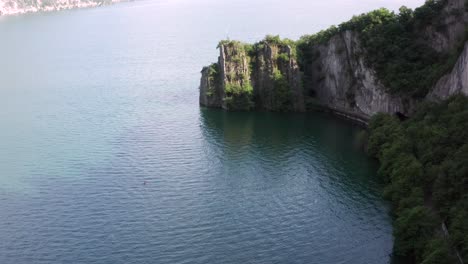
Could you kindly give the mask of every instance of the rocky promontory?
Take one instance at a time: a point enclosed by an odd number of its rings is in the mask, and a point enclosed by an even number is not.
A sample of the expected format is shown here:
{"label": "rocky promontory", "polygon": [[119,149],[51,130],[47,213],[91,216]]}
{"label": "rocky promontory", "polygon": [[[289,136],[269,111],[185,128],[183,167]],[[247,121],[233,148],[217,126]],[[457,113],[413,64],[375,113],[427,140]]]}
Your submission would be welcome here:
{"label": "rocky promontory", "polygon": [[203,69],[200,87],[200,105],[229,110],[304,111],[317,108],[329,110],[338,114],[365,122],[373,115],[379,112],[410,116],[420,101],[444,99],[458,93],[468,94],[468,7],[463,0],[442,0],[428,2],[423,6],[414,10],[402,7],[399,14],[382,9],[358,16],[349,21],[313,35],[305,36],[297,41],[281,39],[277,36],[268,36],[263,40],[254,44],[247,44],[236,41],[221,41],[218,46],[220,55],[217,63]]}
{"label": "rocky promontory", "polygon": [[246,44],[235,41],[222,41],[219,45],[220,55],[217,63],[203,69],[200,90],[200,104],[209,107],[219,107],[228,110],[244,110],[261,109],[271,111],[305,111],[302,81],[302,74],[297,63],[295,51],[286,43],[282,43],[279,38],[271,37],[253,45]]}

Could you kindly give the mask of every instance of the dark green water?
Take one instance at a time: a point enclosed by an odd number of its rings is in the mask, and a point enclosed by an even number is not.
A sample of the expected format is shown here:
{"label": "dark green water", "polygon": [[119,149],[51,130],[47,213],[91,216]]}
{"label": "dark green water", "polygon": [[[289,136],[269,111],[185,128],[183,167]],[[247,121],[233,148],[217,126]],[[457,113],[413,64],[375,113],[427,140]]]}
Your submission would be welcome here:
{"label": "dark green water", "polygon": [[[391,224],[387,206],[380,196],[380,187],[376,180],[376,165],[357,148],[355,138],[360,129],[348,122],[321,114],[229,113],[198,108],[198,89],[201,67],[216,58],[215,43],[225,35],[226,24],[233,24],[239,17],[250,18],[254,12],[241,3],[166,1],[121,4],[111,7],[0,19],[0,263],[278,263],[388,263],[392,247]],[[285,20],[280,28],[273,26],[274,18],[264,17],[235,30],[253,38],[268,31],[294,37],[306,32],[314,20],[299,9],[283,11],[298,14],[297,19]],[[219,12],[221,4],[226,6],[234,12]],[[230,23],[218,23],[222,18]]]}

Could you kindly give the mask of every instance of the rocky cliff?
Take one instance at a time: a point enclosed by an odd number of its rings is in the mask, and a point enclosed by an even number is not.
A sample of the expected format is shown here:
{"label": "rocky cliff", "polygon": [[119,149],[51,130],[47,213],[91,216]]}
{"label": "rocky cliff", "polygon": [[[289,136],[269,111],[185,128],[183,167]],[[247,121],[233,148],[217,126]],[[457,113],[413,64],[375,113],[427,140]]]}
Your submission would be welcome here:
{"label": "rocky cliff", "polygon": [[53,11],[69,9],[78,8],[93,7],[105,5],[124,1],[126,0],[0,0],[0,15],[15,15],[20,14],[37,12],[44,11]]}
{"label": "rocky cliff", "polygon": [[362,55],[363,53],[357,33],[346,31],[332,37],[328,42],[316,46],[313,50],[314,57],[310,65],[305,65],[305,74],[308,78],[305,90],[312,102],[324,107],[332,110],[338,114],[346,116],[353,119],[366,120],[376,112],[397,113],[406,114],[410,112],[414,102],[410,97],[393,95],[387,92],[384,86],[380,83],[375,74],[375,71],[367,66]]}
{"label": "rocky cliff", "polygon": [[256,100],[257,108],[272,111],[286,111],[291,110],[304,112],[305,108],[302,81],[302,74],[300,70],[291,46],[284,44],[273,44],[266,41],[262,44],[258,45],[257,44],[253,59],[252,83],[254,88],[254,92]]}
{"label": "rocky cliff", "polygon": [[[230,110],[239,110],[256,109],[272,111],[303,111],[311,107],[321,107],[353,119],[366,121],[373,115],[380,112],[410,116],[419,101],[443,99],[457,93],[468,93],[468,41],[464,46],[468,24],[468,11],[464,0],[440,0],[445,6],[436,12],[432,9],[421,9],[414,12],[418,18],[411,26],[414,32],[410,39],[424,48],[426,53],[430,54],[432,48],[434,56],[444,58],[454,57],[457,63],[443,63],[451,66],[443,77],[433,82],[433,87],[427,87],[427,96],[417,97],[410,93],[391,91],[378,76],[382,77],[367,59],[369,52],[363,42],[359,30],[347,29],[334,31],[326,40],[311,44],[306,53],[299,54],[302,58],[298,57],[293,43],[270,38],[253,45],[231,45],[230,42],[221,43],[218,63],[203,69],[200,89],[200,104],[209,107],[220,107]],[[238,107],[225,104],[232,99],[233,93],[228,91],[232,83],[239,87],[248,87],[252,92],[250,108]],[[439,67],[439,63],[427,68]]]}
{"label": "rocky cliff", "polygon": [[468,3],[466,0],[446,0],[446,5],[434,19],[424,27],[422,31],[424,36],[425,41],[429,43],[431,47],[440,52],[446,52],[455,49],[459,45],[460,39],[464,36],[468,22],[468,11],[467,13]]}
{"label": "rocky cliff", "polygon": [[446,99],[452,95],[461,93],[462,94],[468,95],[468,42],[466,42],[463,51],[453,69],[449,74],[443,76],[437,83],[427,98],[430,100],[441,100]]}
{"label": "rocky cliff", "polygon": [[224,41],[219,44],[220,55],[217,63],[203,69],[200,87],[200,104],[209,107],[220,107],[227,110],[249,110],[254,109],[273,111],[305,111],[301,74],[292,48],[286,44],[265,40],[254,45],[246,44],[234,41]]}

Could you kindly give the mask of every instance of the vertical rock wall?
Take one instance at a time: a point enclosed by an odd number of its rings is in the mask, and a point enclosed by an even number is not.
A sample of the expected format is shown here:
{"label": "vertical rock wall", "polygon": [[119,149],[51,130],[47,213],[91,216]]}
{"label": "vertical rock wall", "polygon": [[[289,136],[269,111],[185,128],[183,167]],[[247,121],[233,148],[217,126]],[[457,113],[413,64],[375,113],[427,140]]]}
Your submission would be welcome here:
{"label": "vertical rock wall", "polygon": [[312,52],[314,57],[311,64],[304,66],[307,79],[306,92],[315,104],[319,104],[336,112],[354,119],[368,120],[373,114],[379,112],[408,114],[411,110],[414,103],[412,99],[392,95],[386,92],[385,87],[379,82],[373,69],[366,66],[362,55],[363,51],[357,34],[350,31],[346,31],[332,37],[327,43],[315,46]]}
{"label": "vertical rock wall", "polygon": [[[220,54],[217,65],[219,69],[217,73],[220,82],[209,81],[215,78],[209,74],[209,67],[203,68],[200,86],[200,104],[209,107],[221,107],[227,110],[247,110],[244,101],[250,100],[253,108],[270,111],[305,111],[301,73],[290,46],[264,43],[260,45],[250,46],[235,42],[220,44]],[[241,89],[243,93],[232,93],[233,89]]]}
{"label": "vertical rock wall", "polygon": [[428,96],[428,100],[440,100],[446,99],[452,95],[457,94],[463,94],[468,95],[468,42],[464,44],[464,49],[455,66],[451,72],[440,79],[435,86],[435,87]]}
{"label": "vertical rock wall", "polygon": [[465,0],[447,0],[447,4],[443,9],[439,15],[435,18],[437,26],[432,23],[425,27],[423,31],[423,37],[433,49],[439,52],[444,52],[452,50],[456,48],[461,40],[465,37],[466,27],[468,24],[468,13],[465,7]]}
{"label": "vertical rock wall", "polygon": [[277,45],[265,43],[256,50],[254,58],[252,79],[254,87],[257,108],[272,111],[304,111],[305,109],[301,73],[291,47],[286,45]]}
{"label": "vertical rock wall", "polygon": [[[207,68],[202,71],[202,79],[200,87],[200,104],[210,107],[222,107],[229,110],[249,110],[254,107],[235,107],[225,102],[231,102],[236,95],[226,93],[233,87],[251,87],[253,96],[248,98],[256,109],[271,111],[302,111],[317,106],[325,108],[350,118],[366,122],[371,116],[380,112],[410,116],[421,99],[415,99],[408,95],[390,93],[378,78],[376,72],[364,62],[365,52],[360,42],[359,33],[351,31],[345,31],[336,34],[324,43],[310,47],[304,65],[298,66],[294,48],[283,43],[273,43],[266,40],[251,46],[240,44],[234,45],[228,42],[220,46],[220,56],[217,64],[219,81],[209,81],[216,78],[211,77]],[[436,51],[450,53],[466,40],[468,29],[468,10],[465,6],[465,0],[447,0],[446,5],[440,14],[430,21],[417,32],[418,41],[424,41]],[[436,100],[445,99],[457,93],[468,94],[468,42],[466,42],[462,53],[453,69],[439,80],[431,90],[425,100]]]}

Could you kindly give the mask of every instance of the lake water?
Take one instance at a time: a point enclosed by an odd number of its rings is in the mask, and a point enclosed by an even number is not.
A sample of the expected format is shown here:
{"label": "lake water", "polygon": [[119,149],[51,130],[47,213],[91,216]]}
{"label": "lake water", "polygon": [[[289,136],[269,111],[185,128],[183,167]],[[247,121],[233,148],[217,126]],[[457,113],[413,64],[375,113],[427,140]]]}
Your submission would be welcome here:
{"label": "lake water", "polygon": [[[127,3],[103,8],[0,18],[0,264],[42,263],[389,263],[392,249],[391,222],[386,204],[380,197],[381,188],[376,179],[376,164],[367,158],[356,145],[355,138],[360,129],[345,121],[321,114],[228,113],[198,108],[198,88],[201,67],[217,59],[217,41],[228,36],[248,41],[258,40],[268,32],[294,38],[344,19],[327,15],[319,19],[313,2],[303,7],[294,5],[281,9],[281,1],[250,2],[204,1],[148,1]],[[348,2],[348,9],[338,9],[338,13],[362,11],[364,5],[353,6]]]}

